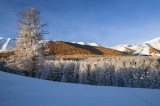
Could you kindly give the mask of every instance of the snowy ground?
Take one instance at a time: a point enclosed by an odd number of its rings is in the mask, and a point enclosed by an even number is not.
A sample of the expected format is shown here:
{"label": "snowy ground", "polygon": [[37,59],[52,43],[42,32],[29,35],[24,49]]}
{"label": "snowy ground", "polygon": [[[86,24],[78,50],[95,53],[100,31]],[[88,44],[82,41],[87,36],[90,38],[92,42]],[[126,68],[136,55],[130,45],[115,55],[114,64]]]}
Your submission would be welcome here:
{"label": "snowy ground", "polygon": [[3,72],[0,71],[0,106],[160,106],[160,90],[158,89],[153,89],[131,88],[111,87],[101,86],[93,86],[87,85],[75,84],[56,82],[38,79],[21,76]]}

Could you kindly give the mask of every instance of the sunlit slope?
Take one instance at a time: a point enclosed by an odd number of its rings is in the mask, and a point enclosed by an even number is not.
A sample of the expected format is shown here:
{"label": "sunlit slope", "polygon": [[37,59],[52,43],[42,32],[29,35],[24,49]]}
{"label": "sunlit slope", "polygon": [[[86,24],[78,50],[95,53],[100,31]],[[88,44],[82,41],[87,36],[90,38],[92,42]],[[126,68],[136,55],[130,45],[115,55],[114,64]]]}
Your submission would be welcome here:
{"label": "sunlit slope", "polygon": [[94,46],[85,45],[81,45],[73,43],[66,42],[60,41],[55,41],[53,42],[48,42],[48,43],[45,50],[48,50],[50,55],[100,55],[115,56],[131,56],[131,54],[118,51],[115,50],[102,47]]}

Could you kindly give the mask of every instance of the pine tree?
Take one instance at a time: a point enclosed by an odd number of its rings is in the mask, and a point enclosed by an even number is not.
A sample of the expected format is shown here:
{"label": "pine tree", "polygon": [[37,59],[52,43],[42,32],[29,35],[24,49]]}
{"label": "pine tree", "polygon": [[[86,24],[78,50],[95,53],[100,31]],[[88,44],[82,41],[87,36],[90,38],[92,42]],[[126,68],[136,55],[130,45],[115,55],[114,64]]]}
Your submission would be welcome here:
{"label": "pine tree", "polygon": [[40,29],[46,25],[42,24],[41,25],[40,19],[41,21],[42,17],[40,17],[40,11],[34,8],[27,8],[29,9],[24,8],[24,9],[17,13],[18,20],[18,26],[19,30],[20,30],[18,34],[19,36],[16,41],[16,45],[14,49],[15,53],[14,58],[16,64],[13,65],[16,65],[20,70],[25,71],[32,71],[36,70],[37,66],[36,67],[38,59],[38,58],[43,56],[43,47],[44,47],[42,43],[40,44],[39,42],[44,39],[43,36],[43,35],[45,32]]}

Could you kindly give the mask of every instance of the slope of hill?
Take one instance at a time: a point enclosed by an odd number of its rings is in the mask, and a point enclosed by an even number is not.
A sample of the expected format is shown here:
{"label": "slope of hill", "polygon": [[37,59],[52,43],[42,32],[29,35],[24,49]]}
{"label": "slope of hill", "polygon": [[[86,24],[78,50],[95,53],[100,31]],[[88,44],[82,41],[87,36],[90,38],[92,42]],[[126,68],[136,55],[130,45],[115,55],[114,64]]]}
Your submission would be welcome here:
{"label": "slope of hill", "polygon": [[[79,58],[91,56],[101,56],[99,55],[104,56],[132,56],[132,54],[123,52],[120,52],[116,50],[106,48],[97,46],[81,45],[74,43],[59,41],[48,41],[44,42],[47,43],[45,50],[49,52],[50,53],[46,55],[56,55],[61,58]],[[11,52],[5,52],[0,54],[0,57],[9,57],[7,56],[12,55],[15,53]]]}
{"label": "slope of hill", "polygon": [[0,53],[0,58],[5,57],[3,58],[8,57],[11,55],[15,55],[14,54],[13,50],[12,52],[8,52]]}
{"label": "slope of hill", "polygon": [[156,49],[160,50],[160,37],[158,37],[149,41],[143,42],[146,44],[147,44],[152,47]]}
{"label": "slope of hill", "polygon": [[8,50],[12,50],[11,49],[15,44],[15,40],[10,38],[6,38],[0,37],[0,53],[10,51]]}
{"label": "slope of hill", "polygon": [[152,54],[154,55],[155,54],[160,54],[160,50],[158,50],[152,47],[149,47],[149,54],[153,55]]}
{"label": "slope of hill", "polygon": [[[124,45],[120,45],[113,47],[110,48],[112,49],[102,47],[102,46],[95,43],[76,42],[68,43],[70,42],[54,41],[52,44],[50,41],[47,45],[46,50],[49,50],[50,55],[101,55],[118,56],[123,56],[130,55],[129,53],[135,54],[138,55],[156,55],[160,56],[160,51],[159,53],[160,47],[160,37],[154,39],[153,40],[147,41],[143,43],[135,44]],[[6,38],[0,37],[0,53],[6,52],[10,50],[15,44],[15,40],[10,38]],[[49,41],[46,41],[44,42],[48,42]],[[117,50],[119,51],[116,51]],[[122,52],[119,52],[120,51]]]}
{"label": "slope of hill", "polygon": [[116,56],[125,56],[130,55],[132,54],[120,52],[115,50],[102,47],[94,46],[85,45],[81,45],[73,43],[66,42],[60,41],[55,41],[53,42],[48,42],[47,47],[46,45],[46,50],[49,50],[49,54],[52,55],[101,55]]}
{"label": "slope of hill", "polygon": [[160,37],[154,39],[153,40],[142,43],[136,44],[122,45],[118,45],[114,47],[110,47],[113,49],[124,52],[126,51],[129,52],[128,50],[130,49],[130,51],[131,49],[133,54],[142,55],[155,55],[159,56],[160,54],[159,49],[160,51]]}
{"label": "slope of hill", "polygon": [[159,100],[160,96],[160,93],[158,89],[154,89],[134,88],[115,87],[99,86],[95,86],[78,84],[74,84],[58,82],[51,81],[38,79],[27,77],[12,74],[3,72],[0,71],[0,85],[1,83],[0,92],[0,105],[3,106],[159,106],[160,102]]}

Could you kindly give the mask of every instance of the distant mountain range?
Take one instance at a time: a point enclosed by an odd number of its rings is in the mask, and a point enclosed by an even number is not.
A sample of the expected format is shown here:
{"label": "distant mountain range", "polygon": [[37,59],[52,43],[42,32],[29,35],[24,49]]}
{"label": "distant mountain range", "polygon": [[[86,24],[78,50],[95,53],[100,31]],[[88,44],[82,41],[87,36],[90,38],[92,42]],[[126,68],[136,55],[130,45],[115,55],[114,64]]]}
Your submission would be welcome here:
{"label": "distant mountain range", "polygon": [[152,55],[160,56],[160,37],[153,39],[152,40],[141,43],[135,44],[122,45],[118,45],[114,47],[111,47],[111,49],[113,49],[124,52],[129,52],[135,55],[140,55],[138,56],[145,55],[150,55],[154,56]]}
{"label": "distant mountain range", "polygon": [[[93,49],[94,46],[95,50],[100,48],[102,49],[103,47],[103,51],[105,53],[102,53],[102,50],[101,53],[102,54],[107,54],[107,52],[109,52],[109,54],[113,54],[110,52],[112,51],[107,51],[112,49],[122,52],[132,53],[132,54],[141,56],[142,55],[153,55],[160,56],[160,37],[153,39],[149,41],[147,41],[143,43],[134,44],[122,45],[118,45],[114,47],[109,48],[109,49],[102,46],[96,43],[77,42],[62,42],[62,40],[60,44],[60,41],[55,41],[53,42],[58,42],[58,47],[63,44],[67,45],[68,47],[68,45],[73,46],[73,47],[71,47],[72,49],[61,48],[64,49],[66,50],[65,51],[69,50],[69,51],[73,49],[74,46],[75,47],[74,52],[79,54],[79,53],[83,53],[85,51],[88,49],[88,51],[90,51],[90,52],[85,52],[89,54],[93,54],[95,53],[91,53],[91,50],[91,48]],[[1,52],[6,52],[10,50],[11,50],[11,49],[15,44],[15,39],[0,37],[0,52],[3,53]],[[53,44],[55,48],[55,43],[53,43]],[[84,49],[84,51],[82,52],[82,49]],[[65,50],[60,50],[60,51],[64,51]],[[52,51],[53,53],[53,49],[52,47]],[[56,51],[54,50],[54,52],[58,52]],[[76,46],[79,45],[81,46]],[[93,46],[91,47],[89,46]],[[76,52],[75,51],[76,49]]]}

